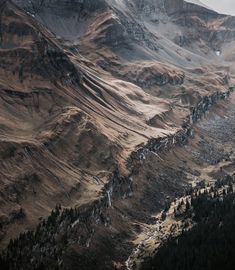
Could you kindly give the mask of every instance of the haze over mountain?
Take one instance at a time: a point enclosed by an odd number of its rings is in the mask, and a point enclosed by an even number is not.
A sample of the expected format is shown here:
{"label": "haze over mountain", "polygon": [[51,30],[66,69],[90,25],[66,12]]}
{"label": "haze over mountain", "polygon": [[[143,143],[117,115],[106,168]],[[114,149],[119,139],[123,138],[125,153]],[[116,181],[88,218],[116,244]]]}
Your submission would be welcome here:
{"label": "haze over mountain", "polygon": [[192,3],[203,6],[207,8],[209,8],[218,12],[218,13],[231,15],[235,15],[235,2],[232,0],[226,0],[222,1],[218,0],[200,0],[202,1],[196,0],[187,0],[187,2]]}
{"label": "haze over mountain", "polygon": [[[234,154],[235,100],[233,95],[235,68],[235,17],[219,14],[206,6],[189,3],[182,0],[34,0],[0,0],[0,183],[0,246],[2,251],[0,262],[6,269],[40,270],[79,269],[139,269],[147,257],[152,256],[163,239],[183,231],[184,221],[174,222],[168,205],[178,196],[185,200],[183,194],[203,181],[210,186],[219,178],[233,180],[235,158]],[[164,220],[164,215],[168,217],[159,233],[159,220]]]}
{"label": "haze over mountain", "polygon": [[232,0],[225,0],[221,1],[217,0],[201,0],[201,2],[212,8],[218,12],[220,13],[232,15],[235,15],[235,2]]}
{"label": "haze over mountain", "polygon": [[205,8],[209,8],[213,9],[213,8],[211,5],[210,7],[207,5],[202,2],[204,1],[196,0],[188,0],[185,2],[191,3],[205,7]]}

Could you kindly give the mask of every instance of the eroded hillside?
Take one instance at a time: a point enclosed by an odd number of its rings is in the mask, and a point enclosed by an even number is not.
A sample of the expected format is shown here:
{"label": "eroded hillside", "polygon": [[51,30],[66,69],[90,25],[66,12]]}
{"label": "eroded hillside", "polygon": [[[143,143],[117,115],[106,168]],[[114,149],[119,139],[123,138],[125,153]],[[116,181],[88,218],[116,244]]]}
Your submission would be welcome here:
{"label": "eroded hillside", "polygon": [[[33,232],[22,234],[19,240],[12,242],[3,257],[12,262],[9,269],[37,269],[41,267],[48,269],[75,269],[80,266],[86,269],[125,269],[125,263],[141,232],[146,225],[154,222],[153,215],[159,212],[167,200],[183,192],[196,177],[203,177],[216,171],[221,161],[232,154],[217,148],[219,141],[214,140],[211,146],[207,134],[200,139],[206,142],[200,144],[194,139],[195,125],[208,111],[215,110],[216,115],[223,115],[225,109],[233,106],[230,96],[233,92],[233,66],[234,18],[218,14],[213,11],[182,1],[140,1],[90,0],[78,1],[48,0],[42,1],[25,1],[17,0],[15,5],[10,1],[1,1],[0,26],[1,37],[0,50],[1,57],[0,74],[0,199],[1,247],[5,248],[11,238],[16,238],[21,233],[38,228]],[[202,147],[212,147],[217,155],[210,172],[206,172],[207,162],[200,155],[208,154],[211,160],[211,151]],[[192,139],[192,151],[198,151],[199,161],[190,152],[186,146]],[[197,129],[199,138],[205,131]],[[57,204],[56,210],[50,214]]]}

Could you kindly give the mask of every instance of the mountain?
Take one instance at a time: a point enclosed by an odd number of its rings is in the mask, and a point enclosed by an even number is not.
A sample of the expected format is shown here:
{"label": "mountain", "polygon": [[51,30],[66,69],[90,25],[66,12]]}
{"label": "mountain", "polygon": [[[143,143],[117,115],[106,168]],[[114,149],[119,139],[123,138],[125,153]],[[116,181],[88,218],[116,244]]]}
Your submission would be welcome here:
{"label": "mountain", "polygon": [[[151,269],[155,268],[162,269],[196,269],[200,268],[211,269],[233,269],[235,261],[232,254],[234,253],[234,215],[235,211],[233,202],[234,198],[233,188],[234,184],[232,178],[228,186],[223,184],[228,184],[224,180],[217,181],[214,186],[209,189],[204,190],[199,194],[193,194],[186,199],[186,203],[182,198],[181,205],[175,206],[175,217],[185,219],[182,222],[185,226],[182,233],[175,237],[172,235],[162,246],[154,258],[144,262],[142,269]],[[211,245],[212,242],[217,244]]]}
{"label": "mountain", "polygon": [[199,0],[189,0],[185,2],[187,2],[192,3],[196,5],[199,5],[205,8],[210,9],[209,6],[206,5]]}
{"label": "mountain", "polygon": [[[160,212],[165,204],[189,188],[192,182],[205,177],[209,182],[224,170],[231,175],[234,160],[233,153],[234,99],[232,94],[234,83],[234,64],[235,18],[231,16],[221,15],[205,7],[179,0],[130,0],[56,0],[6,1],[0,0],[0,52],[1,56],[0,75],[0,187],[0,244],[2,251],[1,262],[9,269],[126,269],[129,255],[141,239],[141,233],[156,222],[155,214]],[[227,138],[225,147],[221,138]]]}

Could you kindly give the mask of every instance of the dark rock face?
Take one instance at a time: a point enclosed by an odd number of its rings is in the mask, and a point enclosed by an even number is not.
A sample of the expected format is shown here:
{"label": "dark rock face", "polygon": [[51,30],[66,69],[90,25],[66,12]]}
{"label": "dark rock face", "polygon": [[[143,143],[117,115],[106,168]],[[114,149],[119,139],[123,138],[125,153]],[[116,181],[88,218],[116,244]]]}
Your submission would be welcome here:
{"label": "dark rock face", "polygon": [[183,35],[176,35],[175,39],[174,37],[174,42],[181,47],[187,46],[190,45],[191,41],[190,40],[187,36]]}
{"label": "dark rock face", "polygon": [[[118,5],[118,2],[105,0],[93,1],[85,0],[81,1],[46,0],[36,1],[38,0],[29,1],[15,0],[16,3],[34,16],[56,34],[68,40],[78,40],[88,30],[90,22],[97,13],[101,14],[109,10],[113,15],[112,20],[107,20],[106,39],[100,38],[98,39],[101,43],[110,44],[110,46],[120,45],[125,46],[131,41],[138,42],[142,45],[152,50],[157,51],[160,46],[158,46],[158,41],[150,29],[143,24],[138,18],[142,16],[148,17],[154,23],[158,23],[164,20],[171,20],[175,23],[186,28],[192,27],[194,32],[197,32],[207,43],[213,50],[219,49],[225,41],[229,42],[233,40],[235,35],[233,29],[234,19],[220,15],[215,12],[204,7],[189,3],[183,0],[171,1],[173,0],[155,1],[149,0],[121,1]],[[175,37],[176,44],[182,47],[193,41],[198,41],[197,37],[194,39],[187,34],[180,34]],[[216,27],[209,28],[206,24],[208,18],[212,23],[217,20],[221,20],[220,24]],[[226,30],[222,29],[226,24]],[[128,16],[128,13],[135,16]]]}
{"label": "dark rock face", "polygon": [[36,1],[38,0],[27,1],[17,0],[14,2],[28,11],[28,12],[32,12],[34,14],[40,13],[44,11],[45,10],[50,10],[54,12],[55,14],[62,15],[66,14],[68,12],[80,12],[84,10],[91,12],[101,8],[104,8],[106,5],[104,0],[99,0],[95,1],[89,0],[42,0]]}
{"label": "dark rock face", "polygon": [[44,0],[36,1],[38,0],[28,1],[16,0],[15,3],[27,11],[31,15],[36,17],[40,22],[44,24],[53,32],[59,36],[63,37],[69,40],[72,39],[77,39],[86,29],[86,23],[87,17],[91,17],[93,12],[107,8],[107,5],[104,0],[91,1],[87,0],[81,1],[83,0]]}

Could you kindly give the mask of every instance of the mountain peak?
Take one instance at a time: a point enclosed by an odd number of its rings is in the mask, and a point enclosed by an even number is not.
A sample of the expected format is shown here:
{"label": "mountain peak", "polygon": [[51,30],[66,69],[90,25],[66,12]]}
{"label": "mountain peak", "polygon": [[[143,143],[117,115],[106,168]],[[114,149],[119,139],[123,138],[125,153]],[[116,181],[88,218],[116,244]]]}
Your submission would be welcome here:
{"label": "mountain peak", "polygon": [[210,9],[208,6],[203,3],[201,2],[203,1],[197,0],[187,0],[185,1],[191,3],[202,6],[206,8]]}

